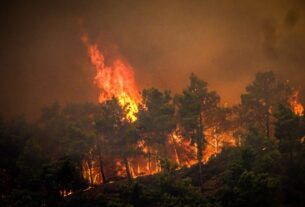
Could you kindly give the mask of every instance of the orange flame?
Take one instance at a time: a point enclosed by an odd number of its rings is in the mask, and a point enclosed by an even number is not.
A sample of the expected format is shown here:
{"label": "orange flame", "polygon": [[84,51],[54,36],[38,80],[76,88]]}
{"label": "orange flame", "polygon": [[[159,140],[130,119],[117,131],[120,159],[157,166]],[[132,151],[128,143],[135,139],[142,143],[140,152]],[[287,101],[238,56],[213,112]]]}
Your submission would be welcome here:
{"label": "orange flame", "polygon": [[[203,160],[202,158],[203,163],[207,163],[211,157],[216,156],[221,152],[224,147],[229,146],[237,146],[235,137],[233,137],[232,132],[228,131],[220,133],[219,134],[215,133],[214,128],[209,128],[211,129],[206,130],[204,134],[205,134],[206,144],[203,150]],[[196,143],[192,144],[191,140],[188,140],[180,134],[175,132],[171,135],[174,140],[170,142],[171,146],[176,144],[180,152],[178,157],[177,150],[174,150],[175,158],[176,158],[176,162],[180,167],[184,166],[189,167],[197,163],[197,147]],[[179,129],[176,130],[179,131]]]}
{"label": "orange flame", "polygon": [[205,132],[205,135],[207,144],[204,150],[204,159],[203,157],[204,162],[206,162],[213,156],[217,156],[217,154],[219,154],[225,146],[235,146],[237,145],[236,140],[236,138],[232,135],[233,133],[229,131],[224,132],[220,133],[215,133],[215,130],[212,128]]}
{"label": "orange flame", "polygon": [[82,173],[84,178],[92,185],[97,185],[102,183],[101,175],[100,174],[99,167],[96,161],[92,160],[83,160],[82,165]]}
{"label": "orange flame", "polygon": [[61,191],[59,192],[62,197],[66,197],[73,194],[72,190],[68,190],[64,189],[63,190],[59,190]]}
{"label": "orange flame", "polygon": [[[97,44],[91,44],[88,39],[88,35],[83,35],[81,39],[87,48],[90,59],[96,70],[96,75],[94,78],[94,82],[101,91],[99,95],[98,101],[102,103],[115,97],[118,101],[122,108],[126,110],[128,119],[133,122],[137,119],[136,115],[138,111],[138,106],[141,102],[141,98],[135,79],[133,69],[128,63],[119,57],[114,58],[113,62],[107,59],[107,65],[106,63],[104,54],[98,48]],[[143,140],[138,145],[138,146],[146,156],[142,156],[135,158],[129,162],[132,177],[135,177],[157,173],[161,171],[160,161],[156,155],[157,153],[156,149],[148,148]],[[185,166],[189,167],[197,162],[196,158],[197,150],[196,145],[192,144],[190,140],[186,140],[175,132],[170,135],[169,147],[173,148],[173,156],[179,167]],[[208,144],[203,153],[204,155],[203,161],[207,162],[211,156],[218,154],[222,149],[225,143],[229,143],[231,145],[235,145],[233,142],[233,137],[224,133],[215,137],[212,131],[206,133]],[[83,164],[84,177],[94,185],[102,183],[98,169],[93,162],[90,167],[87,162]],[[120,160],[116,160],[116,171],[118,176],[121,176],[125,175],[125,165]],[[148,153],[150,157],[148,162],[147,157]]]}
{"label": "orange flame", "polygon": [[138,111],[138,104],[140,103],[141,99],[136,83],[134,75],[133,68],[126,62],[117,56],[111,63],[106,65],[105,61],[105,57],[98,48],[97,44],[89,44],[88,38],[85,34],[81,39],[87,47],[89,56],[91,60],[91,62],[95,67],[96,71],[96,75],[94,79],[94,82],[101,90],[98,101],[101,103],[114,97],[118,99],[119,103],[122,107],[126,109],[127,113],[127,118],[133,122],[137,119],[136,114]]}
{"label": "orange flame", "polygon": [[303,116],[304,114],[304,108],[302,104],[300,103],[299,98],[299,90],[294,90],[291,97],[290,97],[288,101],[290,105],[291,108],[297,116]]}

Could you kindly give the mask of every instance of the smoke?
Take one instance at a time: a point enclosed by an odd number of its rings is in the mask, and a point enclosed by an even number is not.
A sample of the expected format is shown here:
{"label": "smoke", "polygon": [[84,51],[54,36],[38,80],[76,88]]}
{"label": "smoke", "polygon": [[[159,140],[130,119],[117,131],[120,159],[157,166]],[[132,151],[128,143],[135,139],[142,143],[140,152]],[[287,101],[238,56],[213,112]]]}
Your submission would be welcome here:
{"label": "smoke", "polygon": [[300,0],[276,0],[260,1],[240,0],[232,2],[223,0],[191,1],[141,1],[131,0],[113,1],[109,0],[75,1],[68,0],[43,2],[30,0],[2,3],[0,14],[1,28],[0,73],[1,113],[6,117],[23,113],[29,117],[37,117],[42,106],[57,100],[63,103],[85,101],[97,101],[98,91],[93,84],[94,70],[90,64],[84,47],[80,40],[81,32],[78,20],[83,19],[85,29],[92,41],[97,42],[110,59],[113,51],[117,51],[133,66],[138,84],[141,88],[154,86],[163,89],[171,89],[174,93],[179,92],[186,86],[189,74],[193,72],[208,82],[211,88],[219,91],[223,102],[238,103],[240,94],[258,71],[272,70],[282,78],[287,79],[299,86],[305,87],[303,79],[305,75],[305,38],[304,3]]}
{"label": "smoke", "polygon": [[262,29],[264,37],[264,40],[262,45],[264,52],[268,58],[272,58],[273,59],[278,58],[277,45],[277,26],[275,22],[271,20],[268,20],[263,23]]}
{"label": "smoke", "polygon": [[293,29],[296,25],[298,22],[300,18],[300,14],[298,10],[294,9],[290,9],[287,13],[285,19],[285,26],[289,29]]}

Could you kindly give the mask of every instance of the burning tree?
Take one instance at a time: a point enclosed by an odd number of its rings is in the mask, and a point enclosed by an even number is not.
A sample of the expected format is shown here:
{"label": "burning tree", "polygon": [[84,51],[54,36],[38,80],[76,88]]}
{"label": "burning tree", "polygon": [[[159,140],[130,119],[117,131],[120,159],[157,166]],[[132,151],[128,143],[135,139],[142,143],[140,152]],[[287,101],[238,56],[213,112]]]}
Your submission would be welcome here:
{"label": "burning tree", "polygon": [[[169,91],[161,92],[154,88],[143,90],[143,105],[140,109],[138,116],[137,125],[142,136],[141,136],[144,142],[147,153],[148,159],[148,165],[149,173],[153,172],[152,171],[151,166],[151,152],[154,147],[159,153],[159,159],[163,156],[166,160],[169,157],[167,149],[168,135],[174,130],[176,125],[174,117],[175,110]],[[161,146],[161,148],[157,146]]]}
{"label": "burning tree", "polygon": [[246,87],[246,93],[241,95],[241,110],[244,115],[246,126],[253,125],[259,129],[263,133],[268,137],[273,137],[273,126],[274,118],[273,113],[277,108],[279,104],[287,104],[289,98],[291,94],[291,90],[290,86],[286,83],[281,81],[276,77],[272,71],[268,71],[270,72],[257,73],[255,79],[251,84]]}
{"label": "burning tree", "polygon": [[[199,168],[199,173],[202,177],[201,162],[207,162],[211,156],[219,153],[225,145],[241,145],[241,137],[250,125],[254,125],[268,137],[272,137],[274,129],[273,125],[274,117],[273,113],[280,103],[284,103],[292,108],[297,115],[302,116],[303,108],[298,99],[298,93],[293,90],[287,82],[283,82],[276,78],[272,72],[258,73],[254,81],[246,89],[246,93],[241,95],[241,104],[232,108],[220,107],[220,98],[216,92],[208,90],[207,83],[199,79],[193,73],[190,78],[190,85],[184,90],[182,95],[178,95],[173,102],[169,92],[161,92],[157,89],[152,88],[143,90],[142,97],[138,91],[132,67],[117,54],[106,61],[105,56],[96,44],[91,43],[85,34],[81,39],[87,48],[90,59],[96,70],[94,82],[100,90],[98,101],[102,106],[102,114],[97,117],[95,124],[97,133],[94,148],[97,158],[102,180],[106,181],[103,164],[104,156],[109,154],[106,146],[112,146],[121,150],[112,153],[119,157],[124,164],[128,178],[142,174],[149,174],[158,171],[160,157],[167,159],[172,157],[169,149],[174,149],[176,161],[180,165],[179,150],[187,154],[196,154],[196,158]],[[146,172],[140,172],[143,167],[143,158],[135,157],[131,158],[139,148],[147,159]],[[185,158],[188,166],[196,161],[192,158]],[[152,171],[152,160],[154,156],[156,169]],[[137,165],[137,173],[134,173],[134,165]],[[140,135],[140,141],[137,137],[136,130]],[[117,162],[117,167],[121,167],[121,162]]]}
{"label": "burning tree", "polygon": [[[114,97],[113,99],[105,102],[101,105],[101,109],[102,113],[100,115],[96,120],[96,127],[102,137],[105,147],[109,148],[108,152],[113,156],[117,157],[121,159],[125,166],[126,174],[129,180],[132,178],[130,166],[128,158],[135,152],[135,148],[137,141],[137,136],[134,124],[129,121],[126,117],[126,110],[122,109],[117,100]],[[102,164],[99,165],[102,167]],[[103,170],[101,167],[101,171]]]}
{"label": "burning tree", "polygon": [[268,137],[274,137],[274,125],[275,119],[274,115],[280,104],[292,109],[295,115],[301,116],[304,110],[302,105],[299,100],[299,91],[292,87],[289,83],[289,81],[284,82],[277,78],[273,72],[269,71],[270,72],[261,72],[257,73],[255,79],[251,84],[246,87],[246,93],[241,95],[241,104],[239,107],[235,108],[238,113],[237,118],[240,125],[246,130],[249,126],[255,126],[260,132],[265,134]]}
{"label": "burning tree", "polygon": [[199,173],[200,185],[202,188],[202,169],[203,149],[206,142],[205,133],[204,135],[205,129],[209,126],[205,126],[211,115],[216,109],[219,103],[219,96],[214,92],[208,91],[207,83],[199,79],[193,74],[191,74],[190,79],[190,85],[184,90],[182,95],[177,96],[177,104],[179,120],[183,134],[185,135],[185,138],[189,138],[196,147],[197,155],[197,161],[199,169]]}
{"label": "burning tree", "polygon": [[206,155],[204,157],[206,162],[207,161],[208,161],[211,156],[219,154],[221,151],[226,145],[231,146],[235,146],[236,144],[236,138],[234,137],[234,133],[235,127],[232,118],[233,114],[233,110],[231,108],[218,106],[218,107],[213,110],[210,115],[207,121],[206,125],[205,134],[207,142],[207,146],[205,151]]}
{"label": "burning tree", "polygon": [[292,93],[288,100],[288,102],[293,112],[298,116],[303,116],[304,114],[304,108],[302,104],[300,103],[299,98],[299,93],[300,91],[296,89],[292,90]]}

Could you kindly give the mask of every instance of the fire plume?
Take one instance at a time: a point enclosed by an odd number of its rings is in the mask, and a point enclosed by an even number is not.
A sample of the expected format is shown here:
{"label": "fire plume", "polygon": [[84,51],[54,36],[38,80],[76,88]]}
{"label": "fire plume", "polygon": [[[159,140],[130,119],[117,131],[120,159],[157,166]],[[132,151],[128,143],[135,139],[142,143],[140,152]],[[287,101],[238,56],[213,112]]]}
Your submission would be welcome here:
{"label": "fire plume", "polygon": [[303,116],[304,114],[304,108],[302,104],[300,103],[299,98],[299,90],[294,90],[291,97],[290,97],[288,101],[290,105],[291,108],[297,116]]}
{"label": "fire plume", "polygon": [[133,69],[128,63],[119,57],[117,57],[112,61],[108,64],[105,63],[105,57],[103,53],[98,48],[97,44],[90,44],[86,35],[84,35],[81,39],[87,47],[89,57],[96,70],[96,75],[94,79],[94,82],[98,87],[101,91],[99,95],[98,101],[101,103],[114,97],[118,100],[119,104],[125,109],[127,113],[127,117],[132,122],[136,120],[136,114],[138,111],[138,104],[142,101],[139,92],[135,79]]}
{"label": "fire plume", "polygon": [[[102,103],[113,98],[113,97],[117,99],[120,105],[127,113],[126,118],[133,122],[137,119],[136,115],[138,111],[138,106],[141,102],[141,98],[135,79],[133,69],[128,63],[118,56],[113,57],[110,60],[102,53],[97,44],[92,44],[89,40],[87,35],[83,35],[81,39],[87,48],[91,63],[95,67],[96,73],[94,80],[95,85],[101,90],[97,102]],[[184,166],[189,167],[197,163],[196,157],[197,151],[197,147],[189,139],[185,139],[179,132],[180,130],[178,129],[169,135],[167,146],[169,152],[171,152],[169,157],[173,158],[177,164],[179,168]],[[137,147],[142,150],[143,155],[137,157],[133,157],[128,160],[131,176],[134,178],[139,176],[155,174],[161,171],[160,157],[158,155],[158,150],[151,146],[149,148],[143,140],[139,142]],[[234,146],[233,137],[226,133],[220,134],[216,136],[212,130],[206,133],[207,140],[207,146],[203,152],[204,156],[203,161],[207,162],[211,156],[218,154],[226,143]],[[98,162],[92,158],[83,162],[83,174],[84,178],[90,181],[91,185],[97,185],[104,182],[101,178]],[[117,176],[125,176],[126,167],[120,159],[115,162]],[[292,99],[292,103],[296,105],[298,102],[296,93],[296,98]],[[303,113],[303,109],[300,113]]]}

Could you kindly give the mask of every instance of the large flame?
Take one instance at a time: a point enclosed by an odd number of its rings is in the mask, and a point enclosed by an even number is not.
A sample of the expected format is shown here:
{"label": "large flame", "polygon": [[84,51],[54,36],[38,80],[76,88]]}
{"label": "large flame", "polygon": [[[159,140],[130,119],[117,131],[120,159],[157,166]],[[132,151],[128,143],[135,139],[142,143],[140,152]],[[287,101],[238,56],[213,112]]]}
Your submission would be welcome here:
{"label": "large flame", "polygon": [[[133,68],[125,61],[118,56],[116,56],[112,61],[108,60],[106,65],[106,63],[104,54],[98,48],[97,44],[91,44],[89,41],[88,36],[85,34],[80,38],[87,48],[88,54],[92,63],[96,70],[96,74],[94,78],[94,82],[98,87],[100,89],[100,93],[98,98],[98,102],[102,103],[115,97],[118,101],[120,105],[127,113],[126,118],[133,122],[137,119],[136,115],[138,111],[138,104],[142,101],[136,83],[134,75]],[[83,177],[91,183],[91,185],[96,185],[102,183],[99,167],[94,160],[85,160],[82,165],[83,167]],[[120,164],[122,163],[117,162],[115,166],[119,168],[125,167]],[[122,171],[118,171],[118,175],[122,174]]]}
{"label": "large flame", "polygon": [[[97,44],[91,44],[88,39],[87,35],[83,35],[81,39],[87,48],[90,59],[96,70],[94,82],[100,90],[98,101],[102,103],[114,97],[118,100],[122,108],[126,110],[128,119],[133,122],[137,119],[136,115],[138,111],[138,106],[141,102],[141,98],[135,79],[133,69],[128,63],[118,56],[112,60],[105,61],[105,56],[99,49]],[[179,129],[169,134],[167,146],[168,150],[170,153],[169,157],[176,162],[179,168],[184,166],[189,167],[193,165],[197,162],[196,158],[197,148],[191,141],[184,138],[178,133]],[[139,176],[155,174],[161,171],[160,157],[158,155],[158,150],[151,146],[147,146],[143,140],[138,143],[138,148],[142,150],[143,154],[144,155],[130,158],[129,163],[131,174],[134,178]],[[221,134],[216,136],[213,131],[205,132],[207,140],[207,145],[203,152],[204,155],[203,162],[207,162],[209,158],[217,154],[219,154],[226,142],[234,146],[233,137],[226,133]],[[92,160],[83,162],[84,178],[90,181],[91,185],[96,185],[102,183],[98,165],[96,161]],[[115,164],[116,168],[116,174],[119,176],[124,176],[126,172],[125,165],[118,159]]]}
{"label": "large flame", "polygon": [[96,71],[96,75],[94,79],[94,82],[101,90],[98,101],[101,103],[114,97],[117,98],[121,106],[126,109],[127,113],[127,118],[129,118],[132,122],[136,120],[136,114],[138,111],[138,104],[140,103],[141,99],[136,83],[134,76],[133,68],[126,62],[117,56],[113,61],[108,64],[105,63],[105,57],[98,48],[97,44],[90,44],[86,35],[81,38],[87,47],[88,53],[92,63],[95,67]]}
{"label": "large flame", "polygon": [[299,98],[299,90],[294,90],[291,97],[290,97],[288,101],[291,107],[291,108],[297,116],[303,116],[304,114],[304,108],[302,104],[300,103]]}

